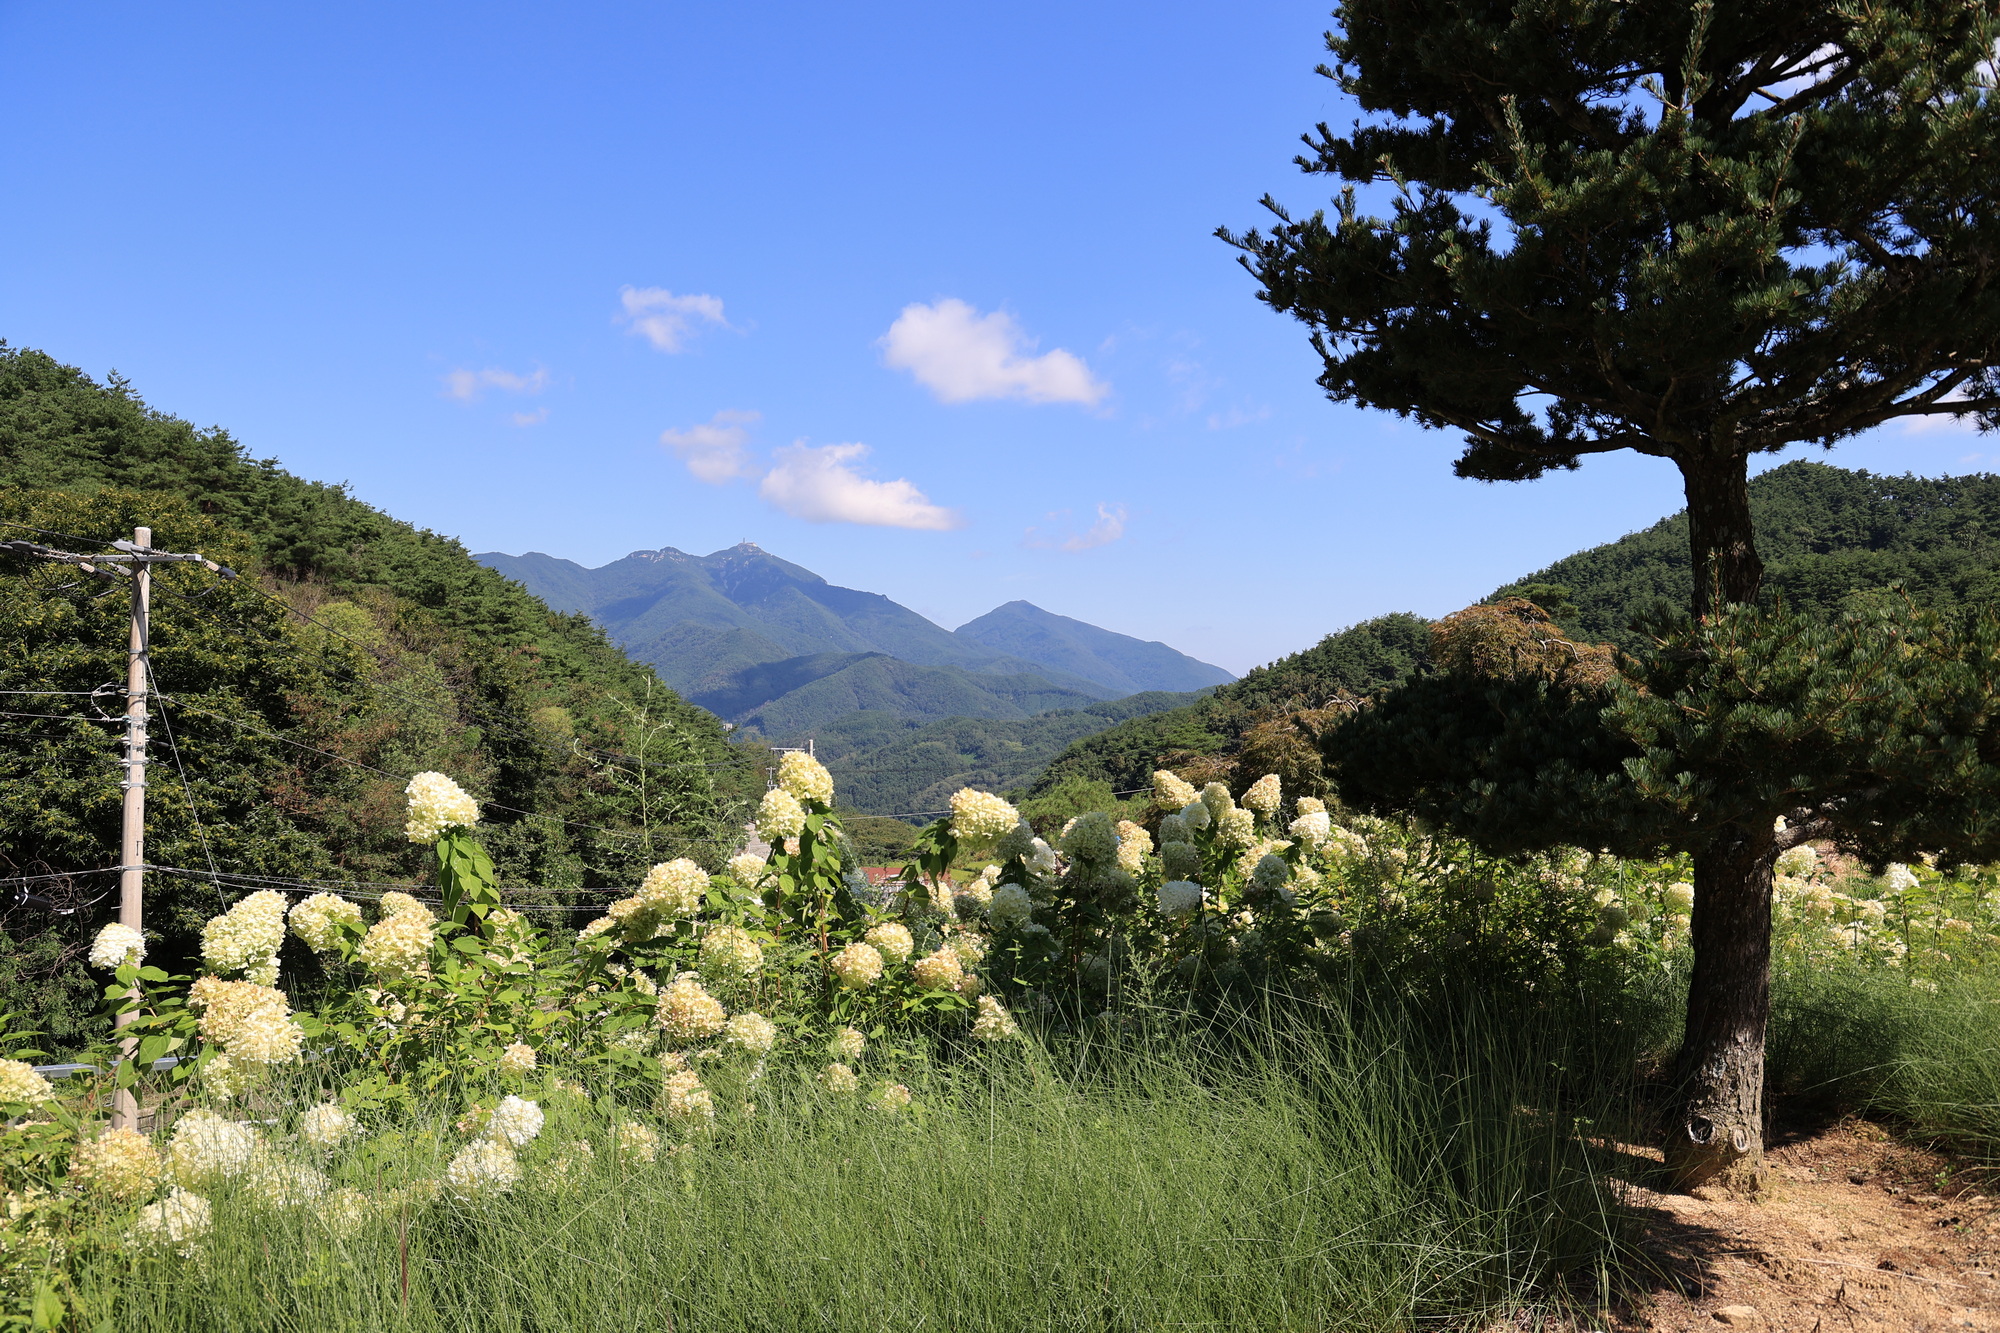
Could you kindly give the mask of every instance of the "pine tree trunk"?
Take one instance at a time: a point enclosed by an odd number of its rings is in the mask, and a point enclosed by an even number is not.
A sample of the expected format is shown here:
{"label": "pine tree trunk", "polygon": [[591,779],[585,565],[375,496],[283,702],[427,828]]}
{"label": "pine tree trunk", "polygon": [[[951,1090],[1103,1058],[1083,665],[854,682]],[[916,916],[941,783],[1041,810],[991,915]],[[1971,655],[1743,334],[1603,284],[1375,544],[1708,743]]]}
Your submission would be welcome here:
{"label": "pine tree trunk", "polygon": [[1770,1003],[1771,897],[1775,848],[1772,830],[1731,828],[1693,858],[1695,895],[1691,931],[1694,959],[1683,1044],[1677,1062],[1678,1103],[1666,1134],[1666,1160],[1671,1184],[1683,1190],[1713,1181],[1736,1190],[1753,1191],[1761,1184],[1765,1039]]}
{"label": "pine tree trunk", "polygon": [[[1762,1171],[1765,1032],[1768,1023],[1772,877],[1775,854],[1773,829],[1729,827],[1694,857],[1695,899],[1690,933],[1694,956],[1683,1044],[1676,1063],[1678,1100],[1667,1130],[1665,1152],[1670,1181],[1684,1190],[1712,1181],[1740,1191],[1758,1188]],[[1747,497],[1747,460],[1740,456],[1679,459],[1688,502],[1694,614],[1704,619],[1728,604],[1755,602],[1763,577]]]}
{"label": "pine tree trunk", "polygon": [[1721,457],[1697,456],[1677,460],[1683,475],[1690,531],[1690,549],[1693,579],[1693,613],[1703,619],[1726,604],[1756,601],[1764,568],[1757,554],[1747,492],[1747,461],[1742,455],[1730,454]]}

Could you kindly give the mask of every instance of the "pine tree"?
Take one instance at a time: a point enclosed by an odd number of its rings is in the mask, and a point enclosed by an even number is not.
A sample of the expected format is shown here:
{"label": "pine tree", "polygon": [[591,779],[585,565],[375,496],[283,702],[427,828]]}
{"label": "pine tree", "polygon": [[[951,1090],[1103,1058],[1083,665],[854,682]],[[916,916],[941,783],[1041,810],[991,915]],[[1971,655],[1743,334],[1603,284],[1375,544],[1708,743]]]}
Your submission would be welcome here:
{"label": "pine tree", "polygon": [[[1269,305],[1309,325],[1328,395],[1462,433],[1461,477],[1524,481],[1627,448],[1674,462],[1684,481],[1694,588],[1689,624],[1661,627],[1631,674],[1659,688],[1610,698],[1532,678],[1440,677],[1370,719],[1339,771],[1365,799],[1424,803],[1503,841],[1570,840],[1691,849],[1696,864],[1695,967],[1670,1160],[1680,1181],[1754,1178],[1761,1160],[1761,1087],[1772,865],[1783,845],[1804,836],[1840,836],[1871,855],[1915,841],[1944,854],[1978,854],[1991,824],[1983,713],[1964,702],[1991,682],[1990,635],[1975,624],[1880,611],[1817,627],[1756,610],[1762,573],[1747,501],[1748,459],[1804,441],[1826,446],[1897,418],[1948,414],[2000,428],[2000,102],[1993,93],[2000,8],[1993,0],[1740,0],[1353,0],[1338,11],[1328,75],[1369,114],[1343,137],[1319,125],[1300,166],[1345,180],[1333,217],[1280,218],[1272,230],[1233,236]],[[1903,752],[1920,740],[1957,748],[1956,828],[1925,819],[1877,837],[1854,812],[1911,803],[1941,773]],[[1887,752],[1816,714],[1865,678],[1903,710],[1869,715]],[[1731,701],[1710,727],[1640,707],[1680,697]],[[1890,631],[1909,651],[1862,663],[1865,636]],[[1428,759],[1427,783],[1369,767]],[[1365,214],[1357,185],[1389,200],[1388,218]],[[1766,743],[1817,734],[1799,748]]]}

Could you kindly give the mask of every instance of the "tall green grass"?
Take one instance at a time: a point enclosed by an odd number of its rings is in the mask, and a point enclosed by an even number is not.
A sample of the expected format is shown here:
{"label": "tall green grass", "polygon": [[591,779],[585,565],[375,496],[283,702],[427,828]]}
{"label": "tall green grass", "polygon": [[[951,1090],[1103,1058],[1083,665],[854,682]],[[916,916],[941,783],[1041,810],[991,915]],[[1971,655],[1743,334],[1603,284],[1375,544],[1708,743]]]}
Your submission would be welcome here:
{"label": "tall green grass", "polygon": [[1958,971],[1930,983],[1887,968],[1823,964],[1783,967],[1775,974],[1767,1069],[1773,1091],[1833,1109],[1874,1113],[1898,1120],[1917,1133],[1934,1136],[1969,1155],[2000,1163],[2000,978],[1983,971]]}
{"label": "tall green grass", "polygon": [[[313,1209],[270,1209],[218,1190],[215,1229],[196,1257],[108,1257],[82,1278],[97,1314],[146,1330],[591,1330],[889,1330],[1398,1329],[1550,1300],[1566,1278],[1595,1276],[1613,1260],[1623,1225],[1592,1143],[1623,1089],[1590,1101],[1555,1052],[1558,1025],[1505,1021],[1470,1007],[1453,1015],[1297,1013],[1218,1028],[1160,1025],[1147,1032],[1069,1038],[909,1076],[917,1106],[891,1117],[774,1076],[759,1093],[757,1114],[684,1157],[648,1165],[615,1160],[599,1108],[552,1113],[521,1185],[500,1200],[378,1213],[355,1235],[338,1236]],[[435,1124],[408,1126],[396,1162],[357,1156],[348,1173],[437,1175],[462,1136]],[[593,1164],[559,1184],[535,1168],[579,1137],[596,1140]]]}

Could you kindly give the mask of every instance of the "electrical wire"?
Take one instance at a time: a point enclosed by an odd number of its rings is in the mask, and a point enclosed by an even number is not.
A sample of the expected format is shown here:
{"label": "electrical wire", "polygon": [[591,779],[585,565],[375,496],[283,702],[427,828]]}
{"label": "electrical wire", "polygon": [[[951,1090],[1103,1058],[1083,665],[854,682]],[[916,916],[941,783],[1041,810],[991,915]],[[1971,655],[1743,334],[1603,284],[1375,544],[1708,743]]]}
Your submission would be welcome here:
{"label": "electrical wire", "polygon": [[141,661],[153,699],[157,702],[160,719],[193,825],[205,857],[209,864],[211,877],[220,903],[227,910],[228,904],[217,875],[216,862],[202,823],[178,745],[174,737],[170,718],[166,705],[167,697],[160,687],[151,658],[151,653],[147,650]]}

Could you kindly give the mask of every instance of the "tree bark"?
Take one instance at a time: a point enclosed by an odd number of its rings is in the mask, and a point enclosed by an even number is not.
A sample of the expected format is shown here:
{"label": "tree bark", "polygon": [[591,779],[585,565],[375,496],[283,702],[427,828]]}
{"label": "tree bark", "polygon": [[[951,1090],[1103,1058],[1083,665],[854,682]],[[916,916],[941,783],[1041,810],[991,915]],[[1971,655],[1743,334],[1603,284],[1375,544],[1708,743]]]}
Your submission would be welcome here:
{"label": "tree bark", "polygon": [[1694,615],[1704,619],[1728,604],[1756,601],[1764,569],[1757,552],[1747,493],[1747,458],[1733,452],[1721,456],[1691,456],[1677,459],[1683,478],[1688,512]]}
{"label": "tree bark", "polygon": [[1665,1154],[1671,1184],[1686,1190],[1713,1181],[1739,1191],[1753,1191],[1761,1186],[1765,1039],[1770,1006],[1771,902],[1776,847],[1772,830],[1730,828],[1694,857],[1695,896],[1691,928],[1694,956],[1683,1044],[1677,1060],[1677,1105],[1667,1130]]}
{"label": "tree bark", "polygon": [[[1694,958],[1683,1043],[1677,1059],[1677,1100],[1666,1133],[1665,1154],[1670,1182],[1683,1190],[1713,1181],[1735,1190],[1755,1191],[1762,1181],[1764,1057],[1769,1005],[1772,875],[1777,852],[1773,829],[1728,826],[1694,858],[1695,901],[1690,931]],[[1746,457],[1729,454],[1679,459],[1687,498],[1695,617],[1706,619],[1730,604],[1756,601],[1763,573],[1748,503]]]}

